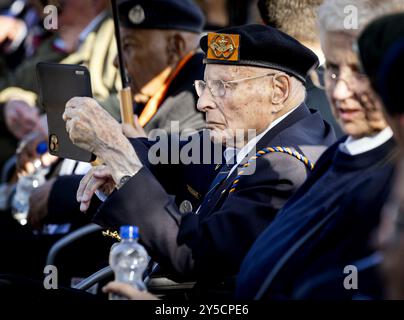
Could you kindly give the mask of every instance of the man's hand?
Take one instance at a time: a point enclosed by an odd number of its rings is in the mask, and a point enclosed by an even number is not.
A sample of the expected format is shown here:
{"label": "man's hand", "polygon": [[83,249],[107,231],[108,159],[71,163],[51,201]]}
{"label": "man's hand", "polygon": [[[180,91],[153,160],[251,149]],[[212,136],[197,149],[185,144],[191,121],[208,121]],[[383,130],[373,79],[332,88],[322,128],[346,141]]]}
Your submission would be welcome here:
{"label": "man's hand", "polygon": [[123,123],[122,126],[124,135],[128,138],[134,138],[147,137],[147,135],[145,131],[141,125],[140,125],[138,117],[135,114],[134,119],[134,126],[130,125],[131,124]]}
{"label": "man's hand", "polygon": [[75,97],[67,102],[63,118],[66,122],[66,128],[73,143],[82,148],[92,152],[98,155],[107,148],[118,142],[120,146],[124,138],[120,124],[113,118],[92,98],[80,97]]}
{"label": "man's hand", "polygon": [[118,282],[110,282],[101,290],[105,293],[112,293],[121,296],[130,300],[160,300],[155,296],[146,291],[140,291],[133,287],[127,284]]}
{"label": "man's hand", "polygon": [[117,186],[120,182],[121,178],[127,175],[132,176],[139,171],[142,165],[137,155],[129,141],[123,134],[121,125],[100,106],[94,99],[85,97],[75,97],[67,102],[63,118],[66,122],[66,128],[73,143],[82,148],[92,152],[102,159],[109,168],[112,176]]}
{"label": "man's hand", "polygon": [[37,230],[42,226],[43,219],[47,216],[48,212],[48,199],[54,183],[56,179],[52,178],[44,184],[36,189],[32,191],[29,201],[30,209],[28,215],[28,223]]}
{"label": "man's hand", "polygon": [[25,102],[20,100],[9,100],[5,105],[4,110],[5,122],[8,129],[17,139],[21,139],[28,134],[37,127],[39,127],[39,116],[38,109],[29,105]]}
{"label": "man's hand", "polygon": [[106,195],[110,195],[116,186],[111,174],[110,170],[104,165],[100,165],[91,169],[83,178],[80,183],[79,188],[77,192],[77,201],[81,203],[80,207],[80,211],[84,212],[88,210],[92,198],[95,192],[99,190]]}
{"label": "man's hand", "polygon": [[[19,145],[17,152],[17,172],[22,175],[31,174],[33,173],[35,169],[33,165],[34,160],[38,159],[37,148],[38,144],[48,139],[46,135],[41,131],[34,131],[23,138]],[[49,154],[50,153],[46,153],[41,156],[41,160],[44,166],[48,166],[55,162],[58,158]]]}
{"label": "man's hand", "polygon": [[25,33],[26,35],[27,29],[25,24],[22,20],[7,16],[0,16],[0,26],[1,24],[0,33],[0,44],[2,44],[7,41],[13,42],[19,38],[24,36]]}

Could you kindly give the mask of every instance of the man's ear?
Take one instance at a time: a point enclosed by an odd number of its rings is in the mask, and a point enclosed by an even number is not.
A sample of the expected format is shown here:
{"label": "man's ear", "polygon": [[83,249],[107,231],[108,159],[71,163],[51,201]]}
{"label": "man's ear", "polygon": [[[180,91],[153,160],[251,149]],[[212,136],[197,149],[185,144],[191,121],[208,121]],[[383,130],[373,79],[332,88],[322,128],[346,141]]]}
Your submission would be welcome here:
{"label": "man's ear", "polygon": [[167,50],[168,64],[170,65],[174,65],[178,63],[178,62],[184,54],[185,50],[186,44],[184,39],[180,33],[174,33],[169,36],[167,43]]}
{"label": "man's ear", "polygon": [[278,74],[274,76],[273,75],[271,101],[274,109],[273,110],[275,113],[279,111],[283,108],[284,104],[284,102],[288,99],[290,92],[290,80],[288,76],[283,74]]}

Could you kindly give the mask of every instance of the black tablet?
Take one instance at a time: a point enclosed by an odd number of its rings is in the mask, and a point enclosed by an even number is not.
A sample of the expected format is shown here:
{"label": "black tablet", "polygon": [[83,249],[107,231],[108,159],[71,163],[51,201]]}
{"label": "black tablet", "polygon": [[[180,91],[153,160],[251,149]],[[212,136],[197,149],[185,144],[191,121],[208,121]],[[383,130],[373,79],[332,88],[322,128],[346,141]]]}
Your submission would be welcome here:
{"label": "black tablet", "polygon": [[89,70],[83,66],[41,62],[37,64],[37,74],[40,102],[44,107],[47,117],[49,137],[49,152],[53,155],[63,158],[67,158],[80,161],[89,162],[95,160],[95,156],[90,152],[76,146],[72,143],[66,130],[66,124],[62,117],[65,110],[66,103],[73,97],[92,97],[92,92]]}

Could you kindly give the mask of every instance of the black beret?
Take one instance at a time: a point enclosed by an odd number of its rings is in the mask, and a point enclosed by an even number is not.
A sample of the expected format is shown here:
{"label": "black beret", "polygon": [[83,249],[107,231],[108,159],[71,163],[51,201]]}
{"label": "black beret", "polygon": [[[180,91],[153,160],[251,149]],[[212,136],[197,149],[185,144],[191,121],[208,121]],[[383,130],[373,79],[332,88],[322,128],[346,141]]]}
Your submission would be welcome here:
{"label": "black beret", "polygon": [[187,31],[198,33],[201,33],[204,23],[204,17],[202,12],[198,6],[191,0],[124,0],[117,4],[121,25],[128,28],[153,29],[171,29]]}
{"label": "black beret", "polygon": [[387,111],[392,114],[399,113],[404,113],[404,109],[402,106],[402,94],[403,88],[402,83],[402,79],[404,72],[404,13],[397,13],[399,14],[387,15],[375,20],[366,27],[358,38],[357,45],[363,70],[368,76],[374,88],[382,98]]}
{"label": "black beret", "polygon": [[215,33],[210,33],[201,38],[200,45],[206,56],[204,63],[240,65],[249,66],[254,66],[279,70],[294,76],[304,83],[308,72],[313,68],[317,67],[319,63],[318,59],[315,53],[290,36],[272,27],[256,24],[233,27],[220,30]]}

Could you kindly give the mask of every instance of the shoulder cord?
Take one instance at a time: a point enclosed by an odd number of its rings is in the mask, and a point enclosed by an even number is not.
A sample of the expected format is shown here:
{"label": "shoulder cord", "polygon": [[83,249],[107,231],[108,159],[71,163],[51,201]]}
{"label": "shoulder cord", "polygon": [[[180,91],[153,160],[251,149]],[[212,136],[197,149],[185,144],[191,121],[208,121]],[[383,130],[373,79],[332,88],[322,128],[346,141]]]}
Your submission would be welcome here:
{"label": "shoulder cord", "polygon": [[[313,170],[314,166],[314,164],[306,157],[297,151],[295,150],[291,150],[290,147],[284,147],[279,146],[275,147],[267,147],[260,150],[253,156],[248,160],[248,162],[243,165],[242,164],[242,168],[246,168],[250,166],[250,164],[256,160],[264,155],[271,153],[277,153],[275,152],[288,154],[296,158],[303,163],[311,170]],[[233,182],[231,187],[229,193],[233,193],[235,191],[239,181],[241,177],[244,173],[244,170],[239,170],[238,175]]]}

